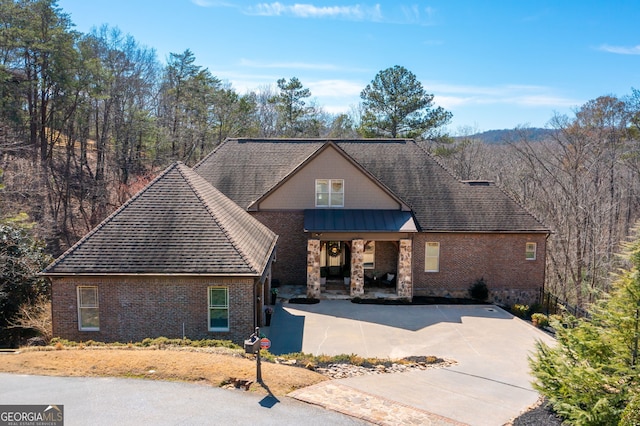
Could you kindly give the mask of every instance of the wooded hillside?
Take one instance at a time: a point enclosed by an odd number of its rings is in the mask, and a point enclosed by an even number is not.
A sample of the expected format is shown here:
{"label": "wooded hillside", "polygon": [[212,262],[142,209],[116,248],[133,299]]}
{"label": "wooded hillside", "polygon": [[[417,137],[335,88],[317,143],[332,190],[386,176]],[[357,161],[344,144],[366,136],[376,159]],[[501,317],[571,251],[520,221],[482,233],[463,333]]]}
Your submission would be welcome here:
{"label": "wooded hillside", "polygon": [[[141,45],[115,28],[101,27],[86,35],[75,31],[68,16],[51,0],[2,1],[0,5],[0,168],[3,172],[0,211],[0,219],[26,212],[34,223],[33,233],[46,241],[48,254],[59,255],[153,178],[160,170],[177,160],[193,165],[227,137],[356,137],[361,126],[362,108],[355,108],[352,114],[332,116],[309,100],[312,94],[295,78],[277,80],[273,86],[242,94],[200,65],[191,50],[171,54],[166,64],[159,62],[152,48]],[[554,231],[549,241],[547,288],[567,299],[584,305],[596,290],[607,289],[609,272],[615,267],[615,254],[639,215],[640,193],[640,162],[638,139],[640,127],[640,92],[633,90],[629,97],[602,96],[583,105],[572,117],[552,116],[543,141],[526,128],[506,132],[500,144],[486,144],[471,136],[443,137],[427,142],[428,149],[460,179],[491,179]]]}

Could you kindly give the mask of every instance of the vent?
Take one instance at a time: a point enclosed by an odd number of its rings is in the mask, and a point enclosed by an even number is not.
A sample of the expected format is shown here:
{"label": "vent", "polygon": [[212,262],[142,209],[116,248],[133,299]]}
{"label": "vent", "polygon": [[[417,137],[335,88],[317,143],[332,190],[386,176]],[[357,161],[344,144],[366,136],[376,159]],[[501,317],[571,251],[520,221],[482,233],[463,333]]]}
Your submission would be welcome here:
{"label": "vent", "polygon": [[468,180],[462,182],[465,183],[471,186],[490,186],[494,183],[493,181],[481,180]]}

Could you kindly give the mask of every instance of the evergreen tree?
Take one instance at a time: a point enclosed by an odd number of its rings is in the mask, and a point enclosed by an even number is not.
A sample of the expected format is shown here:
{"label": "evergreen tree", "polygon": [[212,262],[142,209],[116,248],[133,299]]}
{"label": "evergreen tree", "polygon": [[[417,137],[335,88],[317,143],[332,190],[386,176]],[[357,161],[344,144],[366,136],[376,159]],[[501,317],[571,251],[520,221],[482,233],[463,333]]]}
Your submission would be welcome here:
{"label": "evergreen tree", "polygon": [[13,335],[7,327],[16,317],[22,305],[34,303],[41,296],[49,296],[49,287],[44,278],[38,275],[51,259],[44,253],[42,244],[32,238],[24,227],[15,223],[23,217],[18,217],[13,220],[6,220],[0,223],[0,345],[14,344],[19,336]]}
{"label": "evergreen tree", "polygon": [[579,320],[567,315],[561,320],[551,320],[556,330],[557,344],[552,348],[539,341],[535,355],[530,361],[536,381],[533,386],[548,398],[554,409],[570,423],[578,425],[616,425],[622,417],[622,424],[638,424],[640,417],[638,408],[639,380],[637,369],[640,325],[640,231],[636,230],[634,241],[626,244],[622,257],[627,264],[626,268],[618,273],[610,293],[596,302],[591,310],[591,318]]}
{"label": "evergreen tree", "polygon": [[314,111],[313,107],[306,106],[305,99],[310,97],[311,93],[309,89],[304,87],[297,77],[292,77],[288,82],[283,78],[278,80],[277,83],[280,93],[269,100],[271,103],[275,104],[278,114],[278,126],[283,137],[299,137],[305,135],[305,131],[308,126],[307,122],[314,118],[312,116]]}
{"label": "evergreen tree", "polygon": [[359,132],[365,137],[403,137],[414,138],[434,137],[436,129],[447,124],[453,115],[441,107],[433,108],[433,101],[434,95],[426,93],[416,76],[404,67],[396,65],[396,66],[380,71],[373,80],[361,93],[364,111]]}

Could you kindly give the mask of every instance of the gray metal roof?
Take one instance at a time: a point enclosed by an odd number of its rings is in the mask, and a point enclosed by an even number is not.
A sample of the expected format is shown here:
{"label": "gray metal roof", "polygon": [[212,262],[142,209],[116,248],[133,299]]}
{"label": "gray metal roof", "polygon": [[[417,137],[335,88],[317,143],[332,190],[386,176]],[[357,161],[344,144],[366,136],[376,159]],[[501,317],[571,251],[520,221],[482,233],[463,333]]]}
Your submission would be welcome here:
{"label": "gray metal roof", "polygon": [[214,186],[245,209],[300,167],[328,142],[333,144],[411,208],[419,231],[448,232],[549,232],[547,228],[529,212],[494,184],[479,185],[458,180],[412,139],[368,139],[346,140],[314,139],[228,139],[196,166],[195,170]]}
{"label": "gray metal roof", "polygon": [[173,274],[242,275],[261,276],[274,249],[277,236],[191,169],[179,162],[168,168],[153,181],[50,265],[43,272],[48,275],[91,274]]}
{"label": "gray metal roof", "polygon": [[412,213],[408,211],[392,210],[335,209],[310,209],[304,211],[304,230],[310,232],[418,232],[413,219]]}

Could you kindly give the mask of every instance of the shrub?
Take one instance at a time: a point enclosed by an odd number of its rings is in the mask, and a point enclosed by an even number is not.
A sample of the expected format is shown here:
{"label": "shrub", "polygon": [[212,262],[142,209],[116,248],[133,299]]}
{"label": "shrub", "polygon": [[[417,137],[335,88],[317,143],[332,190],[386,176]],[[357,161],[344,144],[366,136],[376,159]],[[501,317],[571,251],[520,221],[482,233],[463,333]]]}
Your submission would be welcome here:
{"label": "shrub", "polygon": [[631,398],[627,405],[622,413],[620,421],[618,425],[621,426],[632,426],[640,424],[640,398],[638,395],[632,394]]}
{"label": "shrub", "polygon": [[516,304],[512,306],[511,311],[512,314],[520,318],[525,318],[527,315],[530,309],[528,305],[522,304]]}
{"label": "shrub", "polygon": [[541,313],[535,313],[531,315],[533,325],[539,328],[541,328],[545,327],[549,325],[549,320],[547,316],[545,314]]}
{"label": "shrub", "polygon": [[473,283],[469,289],[469,295],[475,300],[483,301],[487,300],[489,295],[489,291],[487,285],[484,280],[484,278],[480,278]]}

